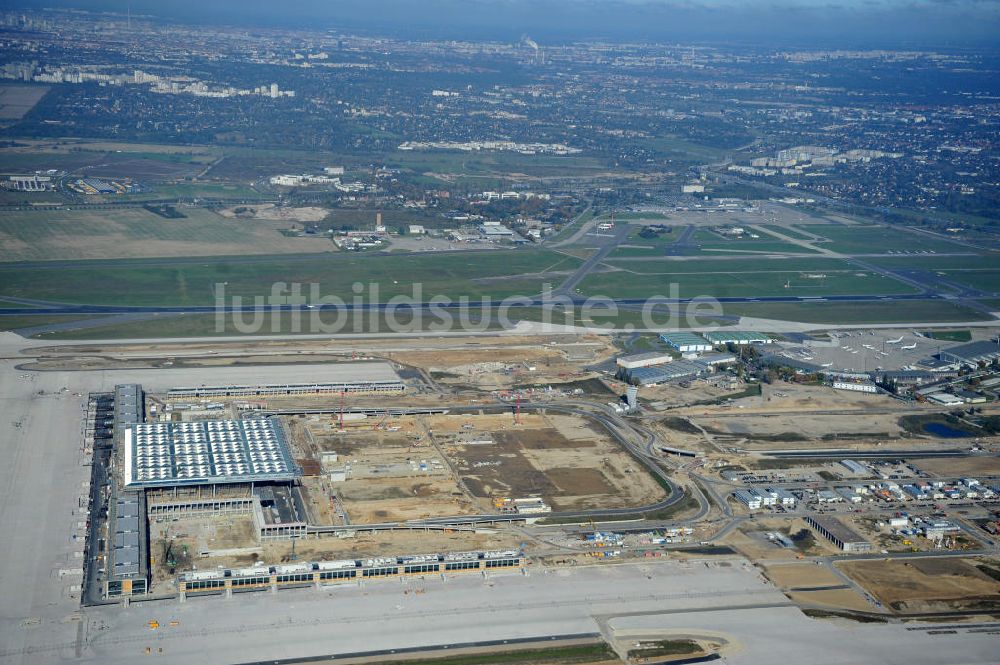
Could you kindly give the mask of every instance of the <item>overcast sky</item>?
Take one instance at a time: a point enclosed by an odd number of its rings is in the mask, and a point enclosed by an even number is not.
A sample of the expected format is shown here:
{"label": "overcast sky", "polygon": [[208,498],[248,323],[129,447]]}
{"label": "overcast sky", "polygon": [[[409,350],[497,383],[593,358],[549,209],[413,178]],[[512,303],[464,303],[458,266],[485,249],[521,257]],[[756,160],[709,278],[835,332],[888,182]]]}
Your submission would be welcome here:
{"label": "overcast sky", "polygon": [[283,0],[39,0],[0,0],[4,8],[56,6],[124,12],[130,3],[133,13],[149,13],[173,20],[287,27],[297,26],[393,33],[400,36],[488,39],[514,39],[525,33],[539,41],[602,38],[617,40],[722,41],[789,46],[871,46],[1000,45],[1000,0]]}

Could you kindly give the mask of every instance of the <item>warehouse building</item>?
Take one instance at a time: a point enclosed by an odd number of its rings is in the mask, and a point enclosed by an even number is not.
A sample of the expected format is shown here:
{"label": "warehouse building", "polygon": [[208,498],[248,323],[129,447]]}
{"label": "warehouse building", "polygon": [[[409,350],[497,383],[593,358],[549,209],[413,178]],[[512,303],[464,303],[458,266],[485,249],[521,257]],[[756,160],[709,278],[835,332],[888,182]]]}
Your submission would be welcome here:
{"label": "warehouse building", "polygon": [[869,552],[873,550],[872,544],[834,517],[807,515],[805,519],[807,524],[813,528],[843,551],[850,553],[856,553]]}
{"label": "warehouse building", "polygon": [[699,357],[695,362],[715,367],[733,364],[737,361],[737,357],[733,354],[727,353],[705,353]]}
{"label": "warehouse building", "polygon": [[642,367],[626,370],[622,370],[619,374],[620,378],[634,385],[643,386],[657,385],[671,381],[698,377],[711,371],[708,365],[692,361],[679,360],[667,364],[651,367]]}
{"label": "warehouse building", "polygon": [[833,381],[831,385],[834,389],[873,394],[878,394],[878,389],[875,384],[865,381]]}
{"label": "warehouse building", "polygon": [[760,496],[744,488],[733,493],[733,496],[750,510],[756,510],[762,508],[762,500]]}
{"label": "warehouse building", "polygon": [[942,352],[939,355],[940,360],[964,366],[975,367],[981,362],[989,363],[1000,358],[1000,344],[996,341],[979,341],[957,346]]}
{"label": "warehouse building", "polygon": [[965,404],[965,400],[955,395],[944,392],[937,392],[926,396],[927,401],[935,403],[943,406],[952,407],[961,406]]}
{"label": "warehouse building", "polygon": [[660,339],[665,343],[671,347],[682,353],[703,352],[712,350],[712,344],[704,338],[696,334],[688,332],[672,332],[660,334]]}
{"label": "warehouse building", "polygon": [[617,357],[616,362],[617,366],[621,368],[628,369],[658,365],[673,361],[673,356],[668,353],[656,352],[649,352]]}
{"label": "warehouse building", "polygon": [[870,475],[869,469],[865,466],[854,460],[848,459],[840,460],[840,464],[853,473],[859,475]]}
{"label": "warehouse building", "polygon": [[715,345],[733,344],[738,346],[742,346],[754,344],[763,344],[772,343],[774,339],[764,334],[751,331],[720,330],[702,333],[702,335],[706,340]]}
{"label": "warehouse building", "polygon": [[786,489],[779,487],[775,487],[773,488],[767,488],[767,492],[776,499],[777,505],[794,508],[797,502],[797,499],[793,493]]}

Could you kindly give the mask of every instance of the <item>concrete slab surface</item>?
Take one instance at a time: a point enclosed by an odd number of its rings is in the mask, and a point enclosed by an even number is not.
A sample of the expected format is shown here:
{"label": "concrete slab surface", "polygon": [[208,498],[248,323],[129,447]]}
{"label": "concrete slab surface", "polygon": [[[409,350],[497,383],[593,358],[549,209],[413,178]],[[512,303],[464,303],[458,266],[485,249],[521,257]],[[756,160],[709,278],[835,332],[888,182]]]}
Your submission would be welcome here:
{"label": "concrete slab surface", "polygon": [[[195,664],[242,663],[269,659],[594,632],[660,629],[721,632],[738,647],[725,655],[729,663],[809,662],[813,665],[849,663],[995,663],[997,636],[985,633],[930,634],[901,627],[808,620],[747,563],[737,558],[720,563],[657,561],[545,571],[534,567],[526,577],[517,574],[384,581],[319,590],[305,589],[205,598],[79,609],[79,575],[60,573],[81,567],[78,523],[86,519],[78,506],[89,476],[80,448],[88,392],[109,390],[117,383],[140,382],[159,390],[176,385],[225,381],[248,371],[268,381],[269,367],[62,372],[25,372],[14,367],[20,361],[0,359],[0,522],[0,562],[0,664],[30,665],[71,662],[109,664],[142,662],[149,647],[150,662]],[[157,620],[161,628],[150,630],[148,621]]]}

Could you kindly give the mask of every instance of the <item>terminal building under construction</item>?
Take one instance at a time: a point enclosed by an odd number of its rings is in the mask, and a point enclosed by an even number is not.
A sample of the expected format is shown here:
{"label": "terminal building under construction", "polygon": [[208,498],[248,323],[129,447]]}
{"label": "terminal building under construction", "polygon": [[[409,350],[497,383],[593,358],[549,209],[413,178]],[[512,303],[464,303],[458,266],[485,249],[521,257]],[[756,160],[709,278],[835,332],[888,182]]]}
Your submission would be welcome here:
{"label": "terminal building under construction", "polygon": [[173,388],[166,393],[166,397],[173,399],[223,397],[245,397],[323,394],[370,394],[401,393],[405,391],[405,383],[387,362],[353,362],[340,365],[328,365],[310,369],[310,382],[301,381],[297,372],[289,373],[286,381],[278,381],[265,385],[244,384],[236,385],[185,387]]}
{"label": "terminal building under construction", "polygon": [[[150,519],[166,519],[182,515],[249,514],[257,540],[301,538],[310,534],[307,509],[295,485],[302,472],[295,463],[280,418],[256,415],[238,420],[146,421],[142,385],[128,384],[115,386],[113,451],[107,465],[107,537],[93,547],[105,575],[101,586],[105,598],[138,596],[151,593]],[[454,553],[380,559],[258,565],[251,568],[182,572],[176,578],[179,595],[241,592],[385,577],[523,568],[525,559],[518,551]],[[402,392],[404,383],[388,363],[352,363],[319,371],[323,382],[249,386],[207,386],[170,390],[166,397],[270,395],[308,393]]]}
{"label": "terminal building under construction", "polygon": [[516,550],[503,551],[467,552],[353,560],[290,563],[270,566],[255,566],[247,568],[186,572],[176,579],[181,600],[189,595],[212,594],[225,594],[299,587],[318,586],[380,578],[504,570],[523,569],[525,565],[524,554]]}

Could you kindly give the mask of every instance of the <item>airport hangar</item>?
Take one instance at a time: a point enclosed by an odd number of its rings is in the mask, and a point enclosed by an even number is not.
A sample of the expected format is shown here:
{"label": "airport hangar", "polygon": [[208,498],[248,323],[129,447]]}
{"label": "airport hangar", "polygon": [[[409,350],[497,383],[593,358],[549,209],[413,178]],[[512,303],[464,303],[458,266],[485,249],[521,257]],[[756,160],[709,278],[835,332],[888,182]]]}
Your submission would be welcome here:
{"label": "airport hangar", "polygon": [[[95,549],[107,555],[103,593],[106,598],[147,594],[150,590],[149,518],[172,514],[250,513],[260,539],[301,537],[306,534],[305,508],[294,484],[301,474],[292,457],[284,430],[278,418],[253,417],[249,419],[146,422],[143,390],[140,384],[117,385],[114,392],[114,450],[110,460],[106,542]],[[329,394],[381,394],[405,392],[405,383],[387,362],[363,362],[309,367],[310,377],[320,374],[321,382],[298,382],[303,368],[294,367],[268,375],[287,380],[277,384],[210,386],[170,389],[167,398],[267,396]]]}

